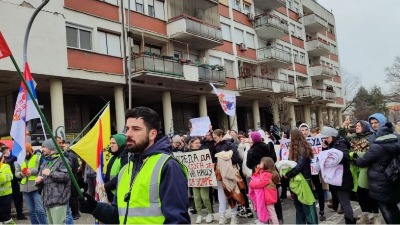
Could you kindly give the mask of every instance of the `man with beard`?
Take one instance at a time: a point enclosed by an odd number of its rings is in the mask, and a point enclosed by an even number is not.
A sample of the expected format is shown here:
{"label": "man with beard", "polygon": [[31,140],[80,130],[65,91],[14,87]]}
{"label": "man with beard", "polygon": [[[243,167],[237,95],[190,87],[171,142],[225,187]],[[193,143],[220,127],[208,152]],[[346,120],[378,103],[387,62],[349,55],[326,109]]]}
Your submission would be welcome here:
{"label": "man with beard", "polygon": [[187,206],[189,202],[187,192],[188,188],[187,171],[186,167],[172,157],[171,144],[167,136],[162,136],[160,132],[161,124],[161,120],[158,114],[152,109],[145,107],[137,107],[126,111],[126,151],[133,153],[127,165],[122,168],[118,176],[118,183],[115,197],[112,206],[105,203],[95,201],[93,197],[88,194],[84,193],[84,198],[80,199],[80,211],[83,213],[90,213],[101,222],[107,224],[190,224],[190,219]]}

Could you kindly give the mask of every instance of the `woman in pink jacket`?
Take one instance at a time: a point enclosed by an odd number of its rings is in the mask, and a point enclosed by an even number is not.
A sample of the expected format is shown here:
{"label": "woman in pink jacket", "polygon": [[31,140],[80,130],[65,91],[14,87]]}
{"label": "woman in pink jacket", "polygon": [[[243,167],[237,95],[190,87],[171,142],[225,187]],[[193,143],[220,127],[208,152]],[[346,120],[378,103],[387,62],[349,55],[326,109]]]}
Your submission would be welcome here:
{"label": "woman in pink jacket", "polygon": [[263,223],[270,220],[270,224],[278,225],[279,224],[276,212],[275,211],[274,205],[277,201],[277,195],[278,197],[276,186],[280,181],[279,175],[276,170],[274,162],[272,158],[268,157],[263,157],[257,167],[256,171],[253,175],[251,180],[249,184],[249,195],[253,202],[255,212],[257,212],[258,220]]}

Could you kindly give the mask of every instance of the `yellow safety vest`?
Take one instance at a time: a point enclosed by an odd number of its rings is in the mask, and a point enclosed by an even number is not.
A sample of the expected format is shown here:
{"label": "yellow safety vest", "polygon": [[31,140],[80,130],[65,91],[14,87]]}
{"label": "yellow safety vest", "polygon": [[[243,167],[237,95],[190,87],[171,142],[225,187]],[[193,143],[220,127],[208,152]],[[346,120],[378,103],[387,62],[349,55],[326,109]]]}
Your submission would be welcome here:
{"label": "yellow safety vest", "polygon": [[[25,169],[23,168],[28,168],[29,170],[34,169],[38,169],[40,157],[39,158],[37,154],[34,154],[28,161],[28,166],[26,165],[26,161],[28,160],[24,160],[21,165],[21,170]],[[37,176],[36,175],[32,175],[28,177],[24,177],[21,181],[22,186],[24,184],[29,180],[33,181],[35,180]]]}
{"label": "yellow safety vest", "polygon": [[13,178],[13,175],[11,169],[9,165],[5,163],[2,163],[0,167],[0,196],[4,196],[8,195],[12,193],[12,189],[11,182]]}
{"label": "yellow safety vest", "polygon": [[[161,210],[161,203],[159,195],[159,191],[162,167],[171,156],[169,155],[159,153],[161,154],[150,155],[145,161],[133,182],[131,188],[131,177],[134,166],[132,162],[130,162],[122,168],[118,176],[117,195],[117,200],[120,224],[164,224],[165,218]],[[125,197],[130,190],[131,191],[128,203],[125,201]],[[187,177],[187,168],[181,164],[182,169]],[[127,218],[125,223],[125,214]]]}

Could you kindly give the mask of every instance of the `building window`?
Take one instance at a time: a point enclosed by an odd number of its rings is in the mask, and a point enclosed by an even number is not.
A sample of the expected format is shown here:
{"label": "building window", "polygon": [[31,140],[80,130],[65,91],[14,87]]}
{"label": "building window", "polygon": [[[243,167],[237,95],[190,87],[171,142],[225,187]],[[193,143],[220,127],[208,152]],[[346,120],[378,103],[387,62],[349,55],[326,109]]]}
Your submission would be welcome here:
{"label": "building window", "polygon": [[155,53],[153,54],[161,55],[161,48],[157,46],[149,45],[145,45],[145,49],[144,50],[148,52]]}
{"label": "building window", "polygon": [[118,57],[121,57],[120,37],[119,35],[112,34],[100,31],[98,31],[97,38],[98,36],[99,51],[100,53]]}
{"label": "building window", "polygon": [[334,26],[335,25],[330,24],[328,24],[328,31],[333,34],[335,34],[334,31],[335,33]]}
{"label": "building window", "polygon": [[118,5],[118,0],[105,0],[103,1],[114,5]]}
{"label": "building window", "polygon": [[299,52],[299,63],[305,65],[305,53],[301,52]]}
{"label": "building window", "polygon": [[138,12],[144,13],[144,11],[143,0],[135,0],[135,5],[137,13]]}
{"label": "building window", "polygon": [[235,28],[234,30],[234,34],[233,39],[236,44],[239,44],[244,42],[243,37],[243,30]]}
{"label": "building window", "polygon": [[294,79],[295,81],[294,76],[288,76],[288,83],[290,84],[294,84]]}
{"label": "building window", "polygon": [[290,23],[289,30],[291,35],[294,36],[295,36],[295,28],[296,26],[294,24]]}
{"label": "building window", "polygon": [[234,72],[234,61],[229,60],[225,59],[224,62],[224,66],[226,71],[227,77],[235,77]]}
{"label": "building window", "polygon": [[336,54],[337,54],[336,45],[335,45],[331,43],[330,47],[331,45],[331,53]]}
{"label": "building window", "polygon": [[246,33],[246,43],[249,48],[253,48],[254,50],[255,46],[254,39],[254,34],[248,33]]}
{"label": "building window", "polygon": [[155,13],[154,6],[150,5],[148,5],[148,15],[154,17],[155,17]]}
{"label": "building window", "polygon": [[70,47],[75,48],[88,50],[92,50],[92,31],[89,29],[77,26],[71,25],[67,25],[66,28],[67,42],[67,46]]}
{"label": "building window", "polygon": [[240,4],[240,0],[231,0],[232,5],[233,9],[235,9],[240,11],[240,7],[241,9]]}
{"label": "building window", "polygon": [[246,12],[246,14],[251,12],[250,7],[250,5],[246,3],[243,3],[243,10],[245,14]]}
{"label": "building window", "polygon": [[228,41],[232,41],[231,38],[230,27],[231,26],[223,23],[221,23],[222,36],[224,40]]}
{"label": "building window", "polygon": [[299,39],[303,39],[302,36],[302,28],[297,26],[296,27],[296,37],[301,38]]}
{"label": "building window", "polygon": [[293,57],[295,62],[298,63],[299,62],[298,51],[297,50],[293,50]]}
{"label": "building window", "polygon": [[181,59],[182,57],[182,52],[180,51],[176,51],[175,49],[174,53],[174,57]]}

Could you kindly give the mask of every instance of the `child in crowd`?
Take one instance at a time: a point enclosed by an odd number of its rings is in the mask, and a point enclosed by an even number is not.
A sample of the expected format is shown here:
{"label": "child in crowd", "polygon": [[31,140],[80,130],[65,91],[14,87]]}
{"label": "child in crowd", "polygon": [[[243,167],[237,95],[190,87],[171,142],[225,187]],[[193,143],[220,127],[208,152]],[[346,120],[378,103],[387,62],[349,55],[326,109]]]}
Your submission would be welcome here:
{"label": "child in crowd", "polygon": [[249,195],[253,202],[255,211],[257,212],[259,222],[264,223],[269,220],[269,224],[277,225],[279,224],[277,216],[274,205],[277,201],[277,195],[278,197],[276,186],[280,180],[280,176],[276,170],[274,162],[272,158],[268,157],[263,157],[257,167],[256,171],[253,175],[249,185]]}

